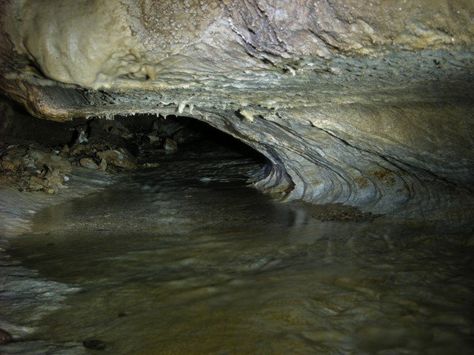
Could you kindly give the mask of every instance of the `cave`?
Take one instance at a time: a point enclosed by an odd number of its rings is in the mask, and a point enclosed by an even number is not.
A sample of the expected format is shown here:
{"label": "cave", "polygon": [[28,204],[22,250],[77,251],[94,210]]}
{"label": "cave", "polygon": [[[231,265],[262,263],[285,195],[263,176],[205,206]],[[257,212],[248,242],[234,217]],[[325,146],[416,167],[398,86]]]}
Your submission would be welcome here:
{"label": "cave", "polygon": [[306,354],[440,354],[473,352],[474,242],[474,3],[462,0],[375,1],[341,0],[185,0],[5,0],[0,3],[0,354],[73,354],[92,353],[131,354],[297,353]]}

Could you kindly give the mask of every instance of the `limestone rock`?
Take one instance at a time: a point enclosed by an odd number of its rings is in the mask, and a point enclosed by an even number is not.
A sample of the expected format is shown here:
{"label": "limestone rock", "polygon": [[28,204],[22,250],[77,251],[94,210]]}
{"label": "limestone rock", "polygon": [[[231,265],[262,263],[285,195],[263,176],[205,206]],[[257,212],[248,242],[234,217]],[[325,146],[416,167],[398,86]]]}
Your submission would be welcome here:
{"label": "limestone rock", "polygon": [[[343,0],[299,1],[218,0],[182,2],[171,0],[125,0],[121,2],[56,0],[46,2],[13,0],[0,5],[4,36],[0,36],[0,88],[38,117],[60,121],[93,116],[109,119],[117,115],[131,116],[137,113],[194,117],[238,138],[267,157],[271,165],[266,176],[255,184],[258,188],[292,199],[359,206],[368,211],[409,213],[451,205],[456,198],[472,204],[474,176],[474,93],[473,88],[474,2],[462,0],[376,1]],[[108,165],[130,168],[136,165],[126,154],[108,146],[102,154]],[[178,142],[179,135],[168,135]]]}
{"label": "limestone rock", "polygon": [[96,170],[100,167],[92,160],[94,159],[88,158],[84,158],[80,159],[80,165],[83,167],[90,169]]}
{"label": "limestone rock", "polygon": [[137,166],[135,160],[132,155],[123,148],[120,148],[115,150],[109,150],[97,153],[98,157],[104,160],[107,164],[107,166],[110,165],[121,168],[126,169],[135,169]]}

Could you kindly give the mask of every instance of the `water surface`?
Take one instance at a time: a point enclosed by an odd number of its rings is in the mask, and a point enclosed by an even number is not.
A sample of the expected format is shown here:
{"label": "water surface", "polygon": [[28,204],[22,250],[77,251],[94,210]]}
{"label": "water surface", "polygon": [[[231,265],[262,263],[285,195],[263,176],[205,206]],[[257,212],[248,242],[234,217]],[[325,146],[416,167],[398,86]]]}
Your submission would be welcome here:
{"label": "water surface", "polygon": [[71,285],[79,290],[67,297],[62,308],[42,319],[37,332],[30,337],[56,343],[81,343],[86,339],[97,339],[107,344],[103,353],[118,354],[241,354],[466,354],[471,352],[474,341],[473,303],[474,291],[472,248],[469,244],[470,231],[436,225],[402,222],[385,218],[320,218],[309,205],[276,202],[250,187],[245,181],[260,167],[252,160],[237,156],[201,157],[189,156],[185,159],[163,161],[159,168],[139,172],[96,194],[44,210],[36,217],[34,233],[12,240],[11,254],[25,265],[49,280]]}

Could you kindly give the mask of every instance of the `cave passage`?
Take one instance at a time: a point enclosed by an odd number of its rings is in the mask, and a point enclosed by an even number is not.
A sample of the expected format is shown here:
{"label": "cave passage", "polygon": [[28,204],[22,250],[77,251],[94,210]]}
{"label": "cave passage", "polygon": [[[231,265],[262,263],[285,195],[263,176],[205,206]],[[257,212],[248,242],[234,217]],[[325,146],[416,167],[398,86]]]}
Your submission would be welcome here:
{"label": "cave passage", "polygon": [[[262,178],[270,165],[263,155],[237,139],[205,123],[189,117],[148,115],[118,116],[111,121],[103,118],[77,119],[67,122],[54,122],[33,118],[16,105],[10,103],[12,107],[6,106],[0,128],[1,143],[0,148],[3,174],[3,179],[15,185],[21,191],[41,191],[53,194],[61,193],[68,185],[68,181],[78,171],[101,172],[113,175],[129,175],[144,169],[153,169],[164,170],[166,165],[173,161],[194,160],[195,163],[215,164],[215,169],[221,172],[228,164],[219,165],[218,160],[241,161],[254,167],[239,174],[242,181],[255,181]],[[193,169],[187,172],[181,172],[182,175],[192,175]]]}
{"label": "cave passage", "polygon": [[281,203],[249,186],[249,178],[258,178],[268,164],[260,154],[230,136],[194,119],[178,117],[135,116],[106,120],[77,120],[64,124],[34,120],[34,130],[26,117],[16,119],[22,126],[3,125],[5,141],[2,152],[3,178],[16,182],[18,191],[0,189],[0,216],[10,230],[22,230],[13,238],[2,241],[0,273],[3,292],[0,298],[1,328],[7,329],[16,341],[0,346],[4,353],[81,353],[85,350],[97,350],[112,354],[149,353],[427,353],[467,353],[472,345],[472,257],[472,239],[466,227],[435,223],[405,221],[365,213],[342,205],[317,206],[300,203]]}
{"label": "cave passage", "polygon": [[460,0],[373,1],[177,0],[0,0],[0,354],[376,354],[471,354],[474,348],[474,35],[474,1]]}
{"label": "cave passage", "polygon": [[[232,156],[246,158],[252,160],[257,164],[269,163],[262,154],[234,137],[194,118],[170,115],[166,117],[151,115],[139,115],[134,117],[116,117],[115,122],[126,127],[129,131],[128,136],[134,136],[132,151],[137,155],[138,160],[146,164],[148,159],[171,160],[176,159],[197,158],[201,153],[211,158],[213,154],[217,157]],[[108,139],[109,135],[105,131],[104,139]]]}
{"label": "cave passage", "polygon": [[11,322],[29,325],[14,332],[19,341],[6,345],[5,352],[43,352],[67,349],[75,354],[91,348],[113,354],[146,353],[309,353],[355,352],[370,353],[389,351],[446,353],[455,347],[462,353],[471,347],[473,339],[465,332],[471,325],[472,274],[471,249],[464,244],[469,236],[439,225],[418,225],[354,214],[349,211],[275,202],[244,183],[243,177],[255,168],[255,162],[229,155],[211,159],[202,153],[199,158],[161,160],[158,167],[135,172],[98,192],[41,210],[34,218],[31,231],[12,239],[7,250],[10,263],[5,291],[12,296],[0,299],[3,312]]}

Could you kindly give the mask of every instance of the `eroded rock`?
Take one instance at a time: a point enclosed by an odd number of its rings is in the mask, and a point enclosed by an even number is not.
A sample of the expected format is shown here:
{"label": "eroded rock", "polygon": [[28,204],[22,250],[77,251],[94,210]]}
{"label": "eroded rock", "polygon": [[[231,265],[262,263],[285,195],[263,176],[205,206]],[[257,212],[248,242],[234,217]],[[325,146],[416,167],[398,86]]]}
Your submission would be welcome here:
{"label": "eroded rock", "polygon": [[[473,61],[474,30],[472,23],[474,4],[468,1],[429,0],[398,2],[383,0],[364,2],[353,0],[283,2],[248,0],[175,2],[152,0],[109,2],[50,1],[44,4],[31,0],[3,3],[1,9],[6,40],[0,41],[2,76],[0,83],[2,89],[39,117],[57,120],[96,116],[110,119],[116,115],[132,116],[139,113],[188,116],[203,121],[243,141],[266,156],[272,165],[257,187],[286,197],[320,203],[340,203],[363,207],[366,211],[411,213],[450,205],[456,197],[472,203],[474,156]],[[160,145],[159,133],[143,139]],[[118,131],[111,130],[110,135],[125,136]],[[179,142],[179,135],[167,137]],[[96,151],[116,150],[116,146]]]}
{"label": "eroded rock", "polygon": [[122,148],[115,150],[108,150],[97,153],[98,157],[107,163],[107,166],[112,165],[120,168],[129,169],[135,169],[137,166],[134,159],[129,152]]}

